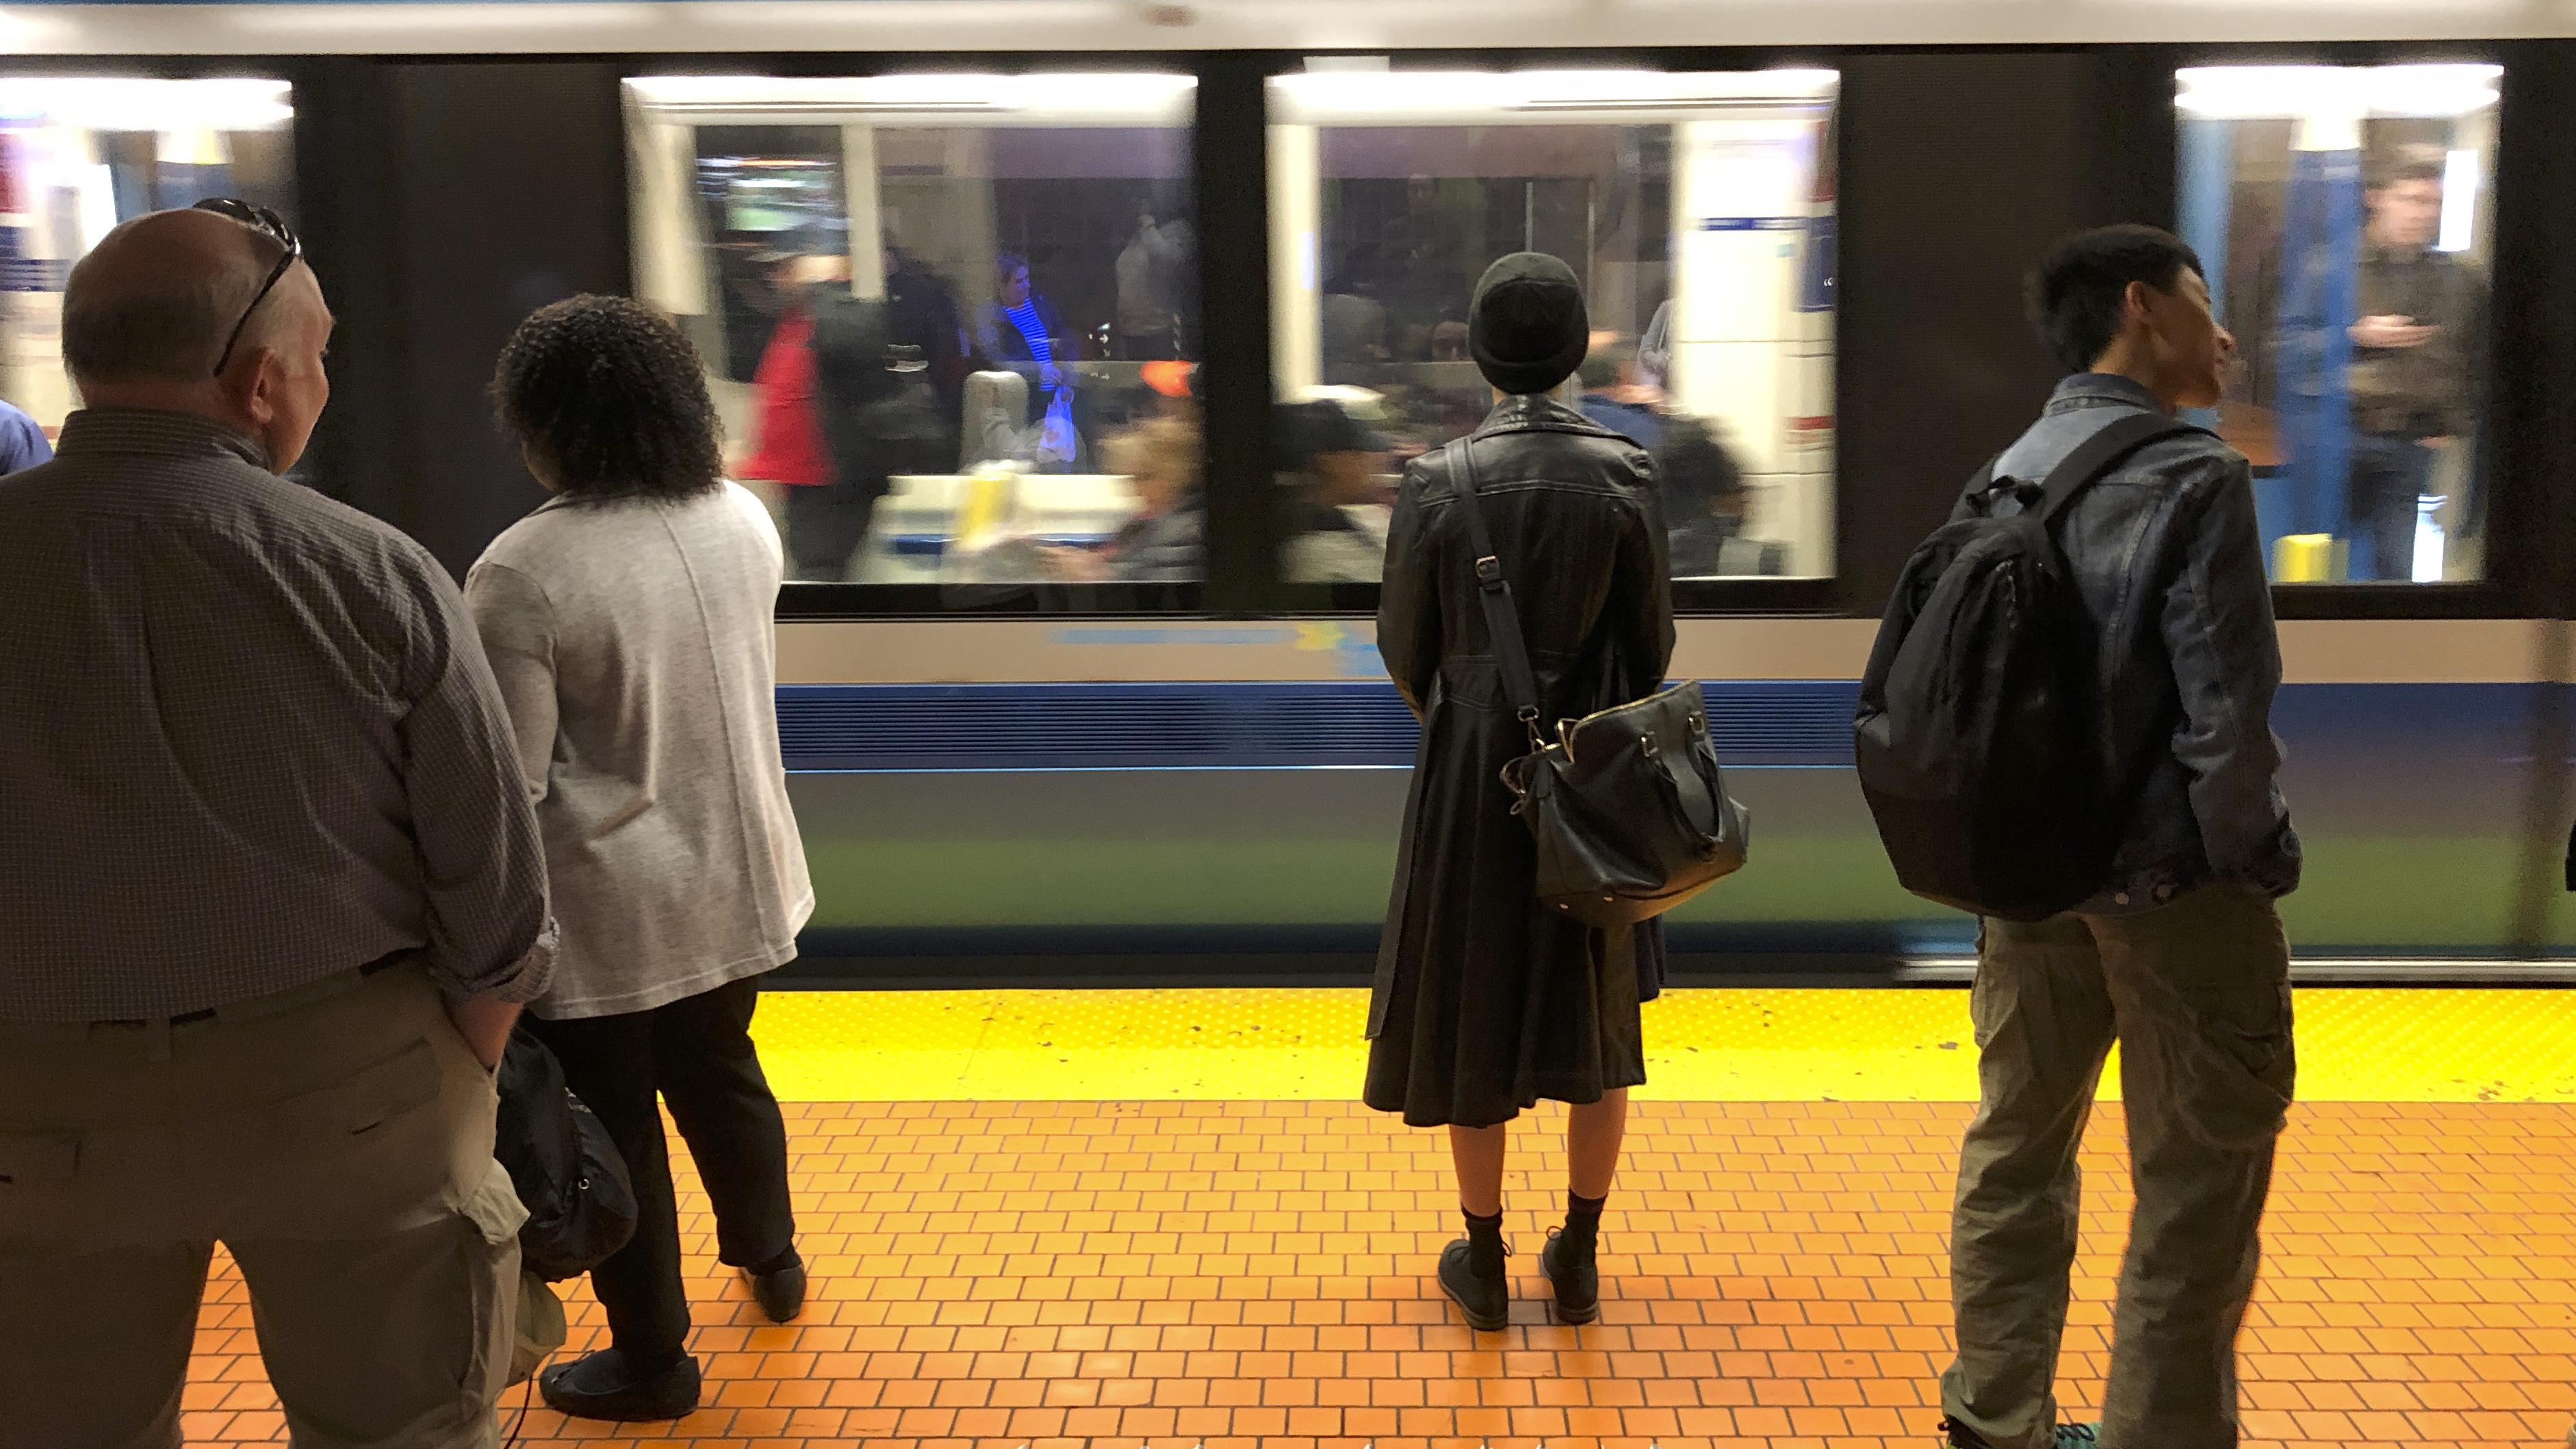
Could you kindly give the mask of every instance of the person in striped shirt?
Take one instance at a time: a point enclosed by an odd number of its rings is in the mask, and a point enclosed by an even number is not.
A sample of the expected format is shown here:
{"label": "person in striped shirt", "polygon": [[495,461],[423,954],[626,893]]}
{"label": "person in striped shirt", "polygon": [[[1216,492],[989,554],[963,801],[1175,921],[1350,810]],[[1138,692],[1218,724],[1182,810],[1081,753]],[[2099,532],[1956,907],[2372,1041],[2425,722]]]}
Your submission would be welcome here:
{"label": "person in striped shirt", "polygon": [[1028,261],[1020,254],[1004,252],[997,257],[995,298],[980,311],[976,337],[983,359],[981,366],[1021,373],[1029,381],[1027,422],[1034,424],[1044,417],[1061,391],[1069,394],[1073,379],[1069,368],[1075,344],[1062,318],[1050,301],[1035,291]]}

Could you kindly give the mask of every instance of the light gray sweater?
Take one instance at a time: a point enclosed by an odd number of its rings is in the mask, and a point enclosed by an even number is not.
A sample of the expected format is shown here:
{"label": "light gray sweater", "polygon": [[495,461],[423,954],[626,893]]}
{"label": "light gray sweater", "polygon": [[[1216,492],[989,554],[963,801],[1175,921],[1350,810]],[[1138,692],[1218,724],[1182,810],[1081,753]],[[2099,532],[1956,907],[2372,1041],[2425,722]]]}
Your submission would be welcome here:
{"label": "light gray sweater", "polygon": [[784,779],[775,712],[773,611],[783,572],[782,544],[766,511],[750,493],[732,484],[682,501],[553,499],[502,534],[470,570],[464,591],[513,724],[524,780],[539,819],[560,940],[552,988],[530,1008],[545,1019],[641,1012],[772,968],[793,957],[795,934],[811,913],[814,898]]}

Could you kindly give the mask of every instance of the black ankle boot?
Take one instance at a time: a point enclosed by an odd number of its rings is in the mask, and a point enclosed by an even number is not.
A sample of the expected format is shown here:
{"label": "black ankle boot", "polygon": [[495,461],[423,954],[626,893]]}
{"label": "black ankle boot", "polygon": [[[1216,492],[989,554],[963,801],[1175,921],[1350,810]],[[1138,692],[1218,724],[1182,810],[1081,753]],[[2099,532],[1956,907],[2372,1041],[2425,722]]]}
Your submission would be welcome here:
{"label": "black ankle boot", "polygon": [[1507,1324],[1509,1292],[1504,1263],[1509,1251],[1501,1236],[1501,1214],[1485,1218],[1467,1214],[1468,1236],[1447,1246],[1439,1263],[1438,1278],[1444,1292],[1458,1304],[1471,1327],[1481,1331],[1498,1331]]}
{"label": "black ankle boot", "polygon": [[1593,1230],[1570,1228],[1552,1229],[1541,1254],[1541,1269],[1553,1288],[1555,1317],[1564,1324],[1588,1324],[1599,1316],[1598,1275],[1595,1259],[1596,1235]]}
{"label": "black ankle boot", "polygon": [[683,1418],[697,1407],[701,1384],[699,1364],[690,1354],[658,1370],[639,1372],[613,1347],[546,1370],[540,1375],[538,1389],[547,1406],[571,1417],[629,1423]]}
{"label": "black ankle boot", "polygon": [[1570,1193],[1568,1215],[1564,1227],[1552,1230],[1541,1256],[1541,1269],[1553,1288],[1555,1316],[1563,1324],[1592,1323],[1599,1315],[1596,1257],[1598,1229],[1606,1198],[1586,1198]]}

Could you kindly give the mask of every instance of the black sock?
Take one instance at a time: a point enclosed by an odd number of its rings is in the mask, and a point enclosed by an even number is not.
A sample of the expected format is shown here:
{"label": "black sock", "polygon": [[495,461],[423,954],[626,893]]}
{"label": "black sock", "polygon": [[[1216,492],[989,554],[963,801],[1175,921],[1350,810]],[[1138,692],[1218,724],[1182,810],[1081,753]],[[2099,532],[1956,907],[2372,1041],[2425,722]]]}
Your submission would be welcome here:
{"label": "black sock", "polygon": [[1502,1236],[1503,1215],[1499,1211],[1489,1216],[1480,1216],[1461,1210],[1467,1226],[1467,1238],[1473,1263],[1482,1276],[1500,1272],[1504,1251]]}
{"label": "black sock", "polygon": [[802,1261],[797,1249],[792,1245],[782,1253],[760,1264],[750,1266],[747,1271],[758,1276],[765,1276],[799,1266]]}
{"label": "black sock", "polygon": [[1562,1236],[1572,1244],[1587,1250],[1595,1243],[1602,1214],[1606,1205],[1606,1197],[1587,1198],[1569,1191],[1567,1216]]}

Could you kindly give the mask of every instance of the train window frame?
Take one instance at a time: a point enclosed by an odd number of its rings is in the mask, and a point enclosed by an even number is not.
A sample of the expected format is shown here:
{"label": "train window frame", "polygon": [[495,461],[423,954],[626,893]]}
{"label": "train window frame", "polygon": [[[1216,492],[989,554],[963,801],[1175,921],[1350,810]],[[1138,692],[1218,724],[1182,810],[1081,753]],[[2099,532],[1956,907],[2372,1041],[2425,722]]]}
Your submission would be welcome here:
{"label": "train window frame", "polygon": [[[1328,49],[1272,56],[1260,76],[1265,162],[1275,115],[1272,80],[1286,76],[1343,71],[1392,75],[1470,71],[1488,74],[1630,71],[1674,75],[1737,75],[1776,71],[1835,72],[1834,94],[1840,94],[1844,59],[1887,46],[1669,47],[1649,49],[1439,49],[1387,53]],[[1842,616],[1851,613],[1851,486],[1841,448],[1834,447],[1826,470],[1824,502],[1832,522],[1828,574],[1792,577],[1733,576],[1669,579],[1676,617],[1773,616]],[[1379,584],[1295,582],[1279,576],[1279,553],[1291,535],[1275,510],[1262,543],[1268,575],[1264,612],[1281,617],[1374,616],[1382,592]],[[1852,325],[1849,310],[1836,304],[1831,325],[1833,407],[1838,429],[1845,414],[1844,398],[1851,376]],[[1836,125],[1827,164],[1836,179],[1848,174],[1850,135]],[[1838,182],[1832,205],[1838,218],[1848,203]],[[1271,232],[1264,226],[1262,253],[1269,267]],[[1264,215],[1268,218],[1270,186],[1264,165]],[[1838,259],[1832,278],[1844,275]]]}
{"label": "train window frame", "polygon": [[[1127,75],[1157,75],[1188,79],[1192,93],[1176,126],[1188,170],[1181,182],[1202,219],[1207,188],[1202,178],[1202,115],[1209,88],[1207,67],[1199,55],[1135,51],[1026,53],[1004,52],[812,52],[721,54],[621,54],[605,57],[615,65],[622,106],[636,82],[707,77],[829,81]],[[967,619],[1183,619],[1212,617],[1219,586],[1211,587],[1219,544],[1217,488],[1204,483],[1210,512],[1201,578],[1153,583],[1036,580],[959,585],[930,582],[879,583],[790,580],[782,585],[774,614],[779,622]],[[626,293],[635,296],[639,284],[631,173],[626,182],[630,210],[617,220],[629,267]],[[1214,410],[1202,406],[1202,477],[1211,484],[1216,477],[1208,420]],[[1202,246],[1195,280],[1204,306],[1212,247]],[[635,156],[630,132],[624,159],[631,168]]]}
{"label": "train window frame", "polygon": [[[2372,557],[2372,524],[2363,503],[2359,357],[2339,365],[2339,326],[2313,341],[2313,303],[2334,307],[2334,293],[2303,290],[2292,279],[2312,275],[2317,256],[2300,249],[2264,290],[2264,261],[2281,248],[2352,248],[2354,274],[2365,287],[2371,233],[2360,227],[2360,197],[2392,163],[2433,149],[2420,143],[2396,151],[2387,129],[2446,136],[2445,194],[2438,234],[2423,239],[2436,258],[2468,252],[2464,275],[2477,280],[2472,375],[2493,376],[2499,353],[2485,308],[2500,242],[2493,187],[2505,67],[2494,59],[2398,59],[2394,62],[2279,62],[2228,56],[2228,62],[2174,66],[2175,229],[2208,257],[2213,295],[2227,281],[2226,321],[2252,351],[2211,424],[2224,429],[2241,406],[2231,438],[2254,459],[2254,488],[2264,519],[2265,565],[2277,590],[2305,590],[2334,582],[2371,591],[2483,582],[2487,577],[2491,462],[2499,448],[2490,388],[2469,395],[2474,418],[2438,429],[2456,440],[2413,492],[2451,492],[2442,523],[2430,523],[2409,494],[2411,558]],[[2298,408],[2300,357],[2354,370],[2323,391],[2337,403],[2333,414]],[[2463,534],[2469,552],[2428,566],[2423,549],[2446,534]],[[2294,556],[2289,544],[2315,544],[2331,535],[2331,559]],[[2251,267],[2251,298],[2235,299],[2238,263]],[[2300,170],[2295,159],[2328,156],[2325,170]],[[2328,483],[2316,478],[2316,458],[2340,476]],[[2333,219],[2336,200],[2355,211],[2348,223]],[[2354,575],[2343,575],[2346,547],[2354,548]],[[2423,399],[2413,407],[2459,407]],[[2294,165],[2275,176],[2284,154]]]}
{"label": "train window frame", "polygon": [[[2489,517],[2483,578],[2432,582],[2365,581],[2271,582],[2273,614],[2283,620],[2509,619],[2576,616],[2576,590],[2554,574],[2543,540],[2569,529],[2553,524],[2553,512],[2576,500],[2576,484],[2550,465],[2548,441],[2534,436],[2534,416],[2576,403],[2576,385],[2539,377],[2516,376],[2504,367],[2516,340],[2534,326],[2550,277],[2538,267],[2505,265],[2508,252],[2530,261],[2528,239],[2576,208],[2546,185],[2547,130],[2536,113],[2544,100],[2520,51],[2528,42],[2385,41],[2189,43],[2155,48],[2179,95],[2183,70],[2259,66],[2357,67],[2448,64],[2499,66],[2493,170],[2485,181],[2494,209],[2496,268],[2489,280],[2491,324],[2485,342],[2489,375],[2499,380],[2481,427],[2492,456],[2486,483]],[[2166,105],[2156,118],[2168,130],[2161,156],[2180,173],[2180,106]],[[2570,268],[2560,285],[2576,284],[2576,268]],[[2178,196],[2170,227],[2181,223]]]}

